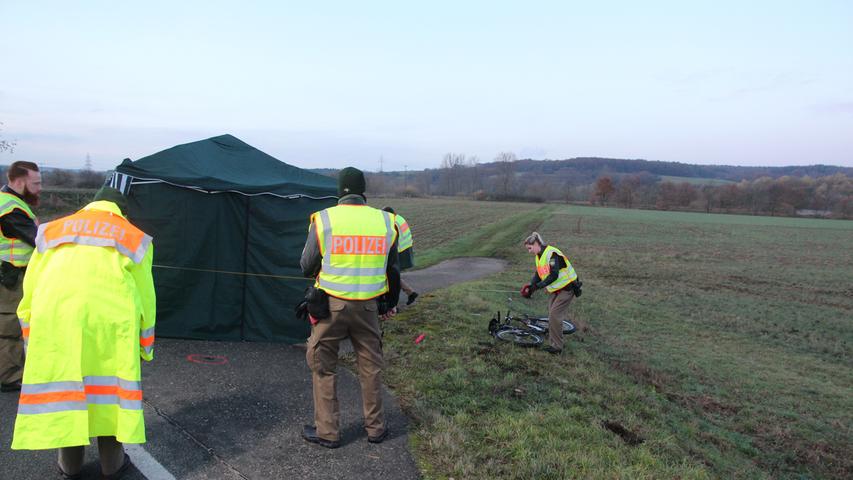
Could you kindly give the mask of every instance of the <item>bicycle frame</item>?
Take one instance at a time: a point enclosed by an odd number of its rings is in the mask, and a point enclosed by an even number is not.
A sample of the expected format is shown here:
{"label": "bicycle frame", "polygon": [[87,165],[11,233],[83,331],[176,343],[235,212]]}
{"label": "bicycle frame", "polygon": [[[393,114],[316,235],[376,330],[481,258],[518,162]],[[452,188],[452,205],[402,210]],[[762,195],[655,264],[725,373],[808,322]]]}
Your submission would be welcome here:
{"label": "bicycle frame", "polygon": [[[547,329],[533,323],[532,318],[529,314],[520,314],[524,316],[511,316],[512,297],[508,297],[508,302],[506,316],[504,319],[504,325],[509,325],[513,320],[522,323],[527,329],[531,330],[535,333],[541,334],[546,332]],[[498,318],[500,318],[500,311],[498,311]]]}
{"label": "bicycle frame", "polygon": [[[548,334],[550,328],[547,317],[536,317],[526,313],[523,313],[518,316],[514,316],[511,312],[512,302],[512,297],[507,297],[507,308],[505,316],[501,317],[501,313],[499,309],[495,318],[495,324],[492,326],[490,321],[490,331],[494,331],[501,327],[506,328],[516,328],[520,330],[539,335],[543,335]],[[574,323],[568,320],[563,320],[563,334],[573,334],[576,330]],[[522,325],[517,327],[512,326],[513,322],[517,322]]]}

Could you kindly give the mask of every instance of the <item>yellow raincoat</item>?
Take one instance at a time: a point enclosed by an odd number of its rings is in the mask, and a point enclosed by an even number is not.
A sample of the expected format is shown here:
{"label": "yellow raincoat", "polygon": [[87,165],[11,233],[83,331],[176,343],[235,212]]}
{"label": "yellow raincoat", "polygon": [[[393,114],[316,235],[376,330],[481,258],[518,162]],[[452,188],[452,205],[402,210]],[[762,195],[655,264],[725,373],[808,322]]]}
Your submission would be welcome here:
{"label": "yellow raincoat", "polygon": [[115,436],[121,443],[145,443],[145,434],[142,404],[140,358],[151,360],[153,356],[155,313],[155,295],[151,271],[153,255],[151,238],[129,223],[113,202],[95,201],[75,214],[41,225],[36,240],[36,249],[31,258],[23,282],[24,297],[18,308],[27,354],[12,445],[12,449],[48,449],[89,444],[90,437]]}

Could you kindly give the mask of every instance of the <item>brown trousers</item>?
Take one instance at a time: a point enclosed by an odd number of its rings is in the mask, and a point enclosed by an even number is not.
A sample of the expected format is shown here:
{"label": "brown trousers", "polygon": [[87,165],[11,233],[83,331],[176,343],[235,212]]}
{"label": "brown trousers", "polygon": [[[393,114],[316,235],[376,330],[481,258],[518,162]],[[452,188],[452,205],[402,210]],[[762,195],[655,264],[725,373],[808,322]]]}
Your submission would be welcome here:
{"label": "brown trousers", "polygon": [[574,297],[573,291],[564,289],[550,295],[549,300],[549,342],[550,346],[556,349],[563,349],[564,343],[562,321],[568,319],[568,312],[569,306]]}
{"label": "brown trousers", "polygon": [[4,286],[0,285],[0,383],[9,384],[22,381],[24,361],[24,353],[22,333],[17,314],[17,308],[23,296],[22,284],[23,276],[22,274],[13,288],[9,289]]}
{"label": "brown trousers", "polygon": [[377,305],[376,300],[356,301],[329,297],[331,316],[314,325],[307,343],[306,361],[312,372],[315,427],[320,438],[331,441],[338,441],[340,416],[336,390],[336,370],[338,359],[339,343],[349,336],[355,352],[363,404],[364,426],[369,436],[379,436],[385,429],[381,393],[381,374],[383,367],[383,359]]}

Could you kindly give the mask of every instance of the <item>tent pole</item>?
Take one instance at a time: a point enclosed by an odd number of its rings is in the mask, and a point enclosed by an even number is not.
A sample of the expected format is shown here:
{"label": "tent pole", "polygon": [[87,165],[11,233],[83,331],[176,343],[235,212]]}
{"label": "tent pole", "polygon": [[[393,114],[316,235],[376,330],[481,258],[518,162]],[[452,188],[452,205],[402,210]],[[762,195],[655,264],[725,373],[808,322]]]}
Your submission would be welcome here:
{"label": "tent pole", "polygon": [[[246,271],[247,267],[249,236],[250,214],[250,207],[251,197],[246,197],[246,213],[245,217],[246,219],[244,237],[244,245],[243,266],[242,270]],[[248,275],[243,275],[241,317],[240,315],[241,322],[240,326],[241,334],[241,341],[245,341],[245,323],[246,307],[247,285]]]}

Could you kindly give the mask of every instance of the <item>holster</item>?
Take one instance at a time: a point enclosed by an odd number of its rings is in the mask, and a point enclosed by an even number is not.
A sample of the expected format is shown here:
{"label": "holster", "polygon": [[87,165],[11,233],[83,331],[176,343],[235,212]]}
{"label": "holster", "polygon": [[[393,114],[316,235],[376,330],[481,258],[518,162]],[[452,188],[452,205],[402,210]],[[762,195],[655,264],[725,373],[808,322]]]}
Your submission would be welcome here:
{"label": "holster", "polygon": [[310,286],[306,289],[305,300],[307,303],[307,310],[310,315],[316,319],[320,320],[330,317],[329,299],[327,293],[321,289]]}
{"label": "holster", "polygon": [[580,279],[576,279],[573,283],[572,281],[571,287],[575,296],[576,297],[580,297],[582,293],[582,283]]}

